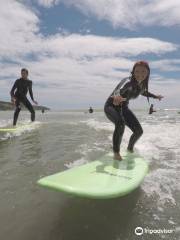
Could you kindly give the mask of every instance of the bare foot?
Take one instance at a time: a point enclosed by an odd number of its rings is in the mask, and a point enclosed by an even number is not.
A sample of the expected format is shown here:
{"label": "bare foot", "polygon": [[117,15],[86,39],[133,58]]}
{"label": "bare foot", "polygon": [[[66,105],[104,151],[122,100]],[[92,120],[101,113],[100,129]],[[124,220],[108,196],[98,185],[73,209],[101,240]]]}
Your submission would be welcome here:
{"label": "bare foot", "polygon": [[114,160],[117,160],[122,161],[123,160],[120,154],[118,153],[114,153]]}

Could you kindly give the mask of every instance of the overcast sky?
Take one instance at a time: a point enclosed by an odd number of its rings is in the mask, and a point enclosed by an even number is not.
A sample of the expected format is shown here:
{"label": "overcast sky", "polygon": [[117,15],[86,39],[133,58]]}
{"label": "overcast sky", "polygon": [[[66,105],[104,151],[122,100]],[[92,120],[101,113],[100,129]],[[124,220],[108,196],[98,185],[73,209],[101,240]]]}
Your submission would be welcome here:
{"label": "overcast sky", "polygon": [[[34,97],[39,103],[56,109],[69,108],[86,108],[90,106],[102,108],[106,99],[122,78],[129,76],[135,61],[143,59],[149,62],[151,70],[151,74],[149,90],[153,93],[165,95],[164,101],[151,100],[157,108],[169,108],[180,107],[180,75],[180,0],[174,0],[61,0],[0,0],[0,83],[0,100],[10,100],[9,92],[15,80],[20,77],[20,69],[24,67],[29,69],[29,78],[33,81]],[[148,107],[146,98],[142,96],[132,102],[132,106],[138,107]]]}

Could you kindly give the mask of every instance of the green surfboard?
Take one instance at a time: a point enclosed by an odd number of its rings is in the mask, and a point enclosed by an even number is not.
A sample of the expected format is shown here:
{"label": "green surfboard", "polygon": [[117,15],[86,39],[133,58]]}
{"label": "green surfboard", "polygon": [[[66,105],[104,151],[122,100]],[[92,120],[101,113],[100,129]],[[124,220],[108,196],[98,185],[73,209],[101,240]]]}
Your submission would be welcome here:
{"label": "green surfboard", "polygon": [[13,127],[4,128],[0,128],[0,132],[15,132],[19,130],[26,130],[29,125],[30,124],[24,124],[26,125],[22,125],[14,126],[15,127],[11,126]]}
{"label": "green surfboard", "polygon": [[0,132],[13,132],[17,130],[17,128],[16,127],[12,128],[14,127],[10,128],[0,128]]}
{"label": "green surfboard", "polygon": [[148,171],[148,165],[146,161],[141,157],[137,155],[129,153],[123,153],[123,161],[113,160],[112,155],[108,154],[97,160],[86,164],[81,166],[75,167],[62,172],[51,175],[43,178],[38,181],[39,185],[52,189],[68,193],[78,196],[97,199],[103,199],[114,198],[126,195],[135,189],[140,185]]}

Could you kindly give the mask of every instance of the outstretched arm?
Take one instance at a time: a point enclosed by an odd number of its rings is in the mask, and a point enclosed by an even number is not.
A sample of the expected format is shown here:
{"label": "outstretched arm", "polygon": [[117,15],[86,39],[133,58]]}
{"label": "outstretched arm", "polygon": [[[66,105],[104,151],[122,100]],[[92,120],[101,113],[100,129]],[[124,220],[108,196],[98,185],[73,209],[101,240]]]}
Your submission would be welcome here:
{"label": "outstretched arm", "polygon": [[140,95],[147,97],[149,97],[161,100],[163,97],[162,95],[156,95],[151,93],[147,91],[145,91]]}

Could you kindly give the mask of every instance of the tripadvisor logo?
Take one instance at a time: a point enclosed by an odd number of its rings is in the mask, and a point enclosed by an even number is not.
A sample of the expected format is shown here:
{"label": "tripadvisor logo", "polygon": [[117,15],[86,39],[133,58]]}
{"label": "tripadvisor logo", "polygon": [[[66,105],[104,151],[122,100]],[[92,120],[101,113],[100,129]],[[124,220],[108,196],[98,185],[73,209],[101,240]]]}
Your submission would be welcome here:
{"label": "tripadvisor logo", "polygon": [[141,227],[136,227],[135,230],[135,234],[139,236],[143,234],[143,228]]}
{"label": "tripadvisor logo", "polygon": [[172,229],[154,229],[144,228],[144,229],[141,227],[136,227],[135,230],[135,234],[139,236],[143,234],[168,234],[173,233],[174,230]]}

